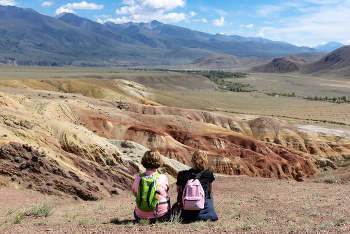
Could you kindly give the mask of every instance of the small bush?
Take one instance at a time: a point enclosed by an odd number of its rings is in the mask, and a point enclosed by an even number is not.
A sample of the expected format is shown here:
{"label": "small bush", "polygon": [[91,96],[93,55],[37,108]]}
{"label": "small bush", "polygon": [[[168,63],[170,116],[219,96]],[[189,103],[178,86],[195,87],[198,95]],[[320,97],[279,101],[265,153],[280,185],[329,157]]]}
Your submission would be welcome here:
{"label": "small bush", "polygon": [[117,187],[117,184],[113,184],[112,187],[115,188]]}
{"label": "small bush", "polygon": [[111,219],[110,222],[111,223],[116,224],[120,224],[121,223],[119,219],[119,217],[115,217]]}
{"label": "small bush", "polygon": [[21,215],[26,216],[42,217],[46,217],[50,216],[54,213],[53,209],[54,208],[47,203],[48,202],[45,202],[32,206]]}
{"label": "small bush", "polygon": [[52,186],[53,184],[53,182],[51,181],[49,181],[45,184],[48,186]]}
{"label": "small bush", "polygon": [[21,161],[21,157],[16,157],[15,160],[16,162],[20,162]]}
{"label": "small bush", "polygon": [[12,181],[16,181],[18,177],[16,176],[18,175],[13,175],[11,178]]}
{"label": "small bush", "polygon": [[101,180],[100,185],[104,185],[104,182],[102,181]]}
{"label": "small bush", "polygon": [[17,216],[14,220],[13,224],[20,224],[21,222],[21,217],[19,216]]}
{"label": "small bush", "polygon": [[58,96],[61,98],[66,98],[62,95]]}

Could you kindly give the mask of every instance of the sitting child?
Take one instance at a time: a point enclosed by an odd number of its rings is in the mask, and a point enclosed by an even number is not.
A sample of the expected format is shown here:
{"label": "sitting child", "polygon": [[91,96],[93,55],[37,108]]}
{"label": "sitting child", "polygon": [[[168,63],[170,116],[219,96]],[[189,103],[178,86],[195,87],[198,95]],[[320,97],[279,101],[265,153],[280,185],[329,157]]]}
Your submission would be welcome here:
{"label": "sitting child", "polygon": [[179,201],[182,199],[183,191],[185,187],[188,180],[197,178],[199,181],[205,193],[205,197],[204,208],[200,210],[189,210],[183,209],[181,213],[181,218],[184,220],[209,220],[214,221],[218,220],[217,214],[214,209],[213,196],[213,182],[215,179],[213,173],[210,169],[205,170],[207,166],[208,161],[206,152],[202,150],[198,150],[194,152],[191,161],[191,169],[183,171],[178,172],[177,183],[176,181],[178,195],[177,200]]}
{"label": "sitting child", "polygon": [[[168,194],[169,186],[168,182],[168,178],[164,175],[157,173],[157,168],[162,167],[162,157],[158,151],[146,151],[141,159],[141,163],[146,169],[146,171],[140,175],[137,175],[132,186],[133,193],[137,198],[138,194],[140,185],[141,177],[145,177],[149,179],[155,179],[157,183],[157,187],[152,195],[154,194],[158,199],[158,203],[157,207],[153,210],[149,211],[143,211],[139,208],[137,203],[134,212],[134,216],[137,222],[141,219],[149,219],[151,223],[159,222],[168,221],[170,216],[170,202]],[[143,199],[145,202],[145,195]],[[142,201],[142,194],[141,199]]]}

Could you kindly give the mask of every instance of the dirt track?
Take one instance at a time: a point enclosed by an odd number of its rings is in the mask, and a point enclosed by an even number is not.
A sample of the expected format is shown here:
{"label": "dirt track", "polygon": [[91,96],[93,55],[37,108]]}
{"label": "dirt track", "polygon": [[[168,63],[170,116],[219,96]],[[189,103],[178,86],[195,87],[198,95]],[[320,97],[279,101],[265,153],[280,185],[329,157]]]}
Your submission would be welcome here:
{"label": "dirt track", "polygon": [[[114,197],[92,202],[76,201],[71,197],[62,198],[44,195],[30,191],[9,189],[5,187],[0,187],[1,195],[0,200],[1,214],[0,233],[150,233],[220,233],[224,232],[233,233],[239,232],[244,233],[350,233],[349,199],[350,195],[349,187],[344,185],[286,181],[272,179],[241,177],[218,177],[214,183],[215,201],[215,207],[220,220],[216,222],[200,222],[188,224],[133,225],[133,217],[134,197],[129,193],[121,194]],[[50,205],[54,207],[54,212],[52,216],[40,218],[30,217],[21,217],[21,224],[13,224],[14,218],[21,214],[26,209],[37,202],[45,200]],[[171,186],[170,193],[171,197],[175,198],[175,187]],[[119,217],[120,224],[112,224],[111,219]]]}

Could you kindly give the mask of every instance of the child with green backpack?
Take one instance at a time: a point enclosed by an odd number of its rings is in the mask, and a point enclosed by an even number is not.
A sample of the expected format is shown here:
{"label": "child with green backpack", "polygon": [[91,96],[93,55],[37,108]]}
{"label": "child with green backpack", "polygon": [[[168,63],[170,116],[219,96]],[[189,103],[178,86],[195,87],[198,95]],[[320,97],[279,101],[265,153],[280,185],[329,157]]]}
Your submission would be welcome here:
{"label": "child with green backpack", "polygon": [[137,175],[135,179],[132,187],[133,193],[136,198],[136,206],[134,212],[134,216],[137,222],[141,219],[149,219],[151,223],[168,221],[170,217],[170,199],[168,195],[169,185],[168,178],[164,175],[157,173],[157,168],[162,167],[162,157],[158,151],[146,151],[141,159],[141,163],[146,169],[146,171],[140,175]]}

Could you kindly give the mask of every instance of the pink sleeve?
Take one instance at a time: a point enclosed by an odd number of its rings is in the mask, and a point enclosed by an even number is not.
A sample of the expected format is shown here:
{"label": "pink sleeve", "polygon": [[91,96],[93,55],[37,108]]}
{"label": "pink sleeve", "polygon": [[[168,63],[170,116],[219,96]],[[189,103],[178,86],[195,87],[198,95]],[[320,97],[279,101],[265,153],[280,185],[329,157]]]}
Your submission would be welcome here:
{"label": "pink sleeve", "polygon": [[138,192],[138,187],[140,180],[141,179],[139,175],[138,174],[135,178],[135,179],[132,186],[132,190],[135,190],[133,191]]}

